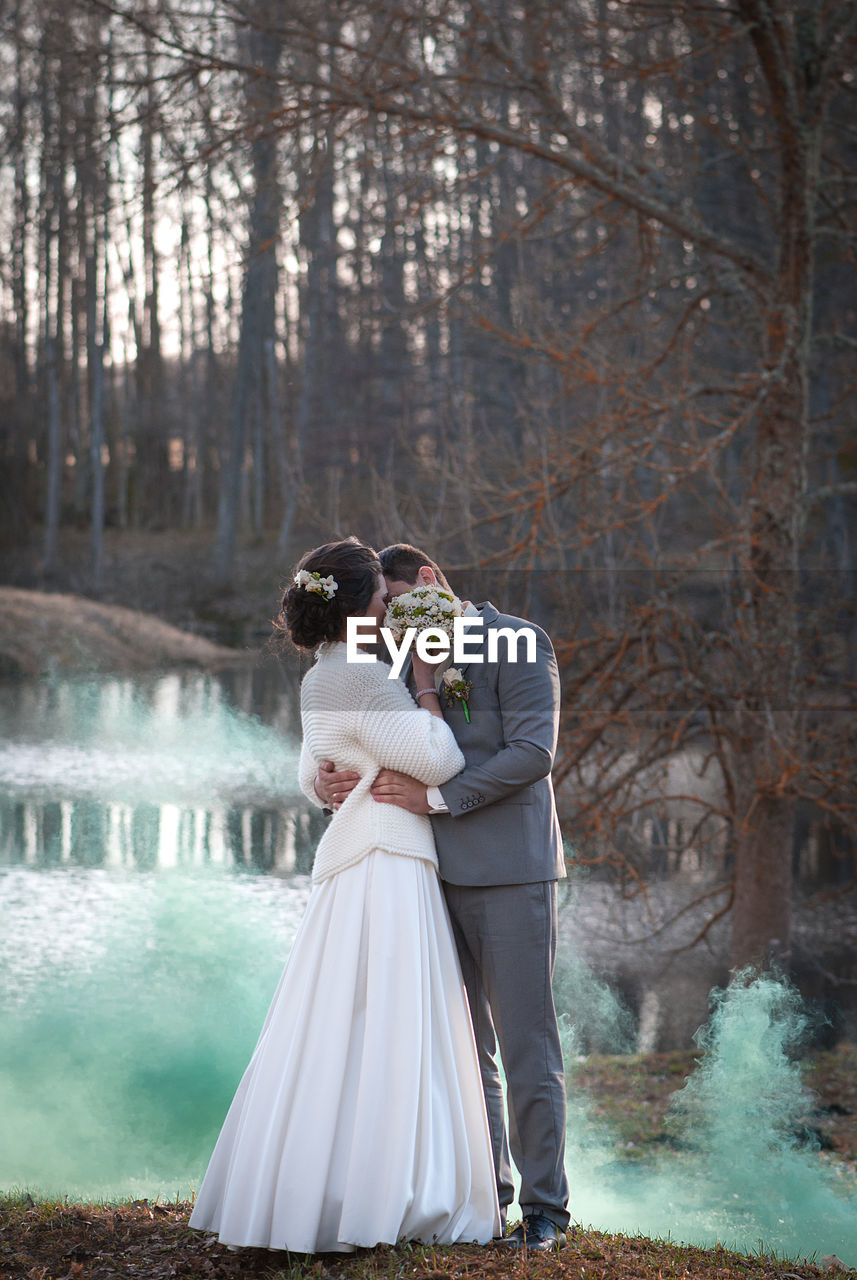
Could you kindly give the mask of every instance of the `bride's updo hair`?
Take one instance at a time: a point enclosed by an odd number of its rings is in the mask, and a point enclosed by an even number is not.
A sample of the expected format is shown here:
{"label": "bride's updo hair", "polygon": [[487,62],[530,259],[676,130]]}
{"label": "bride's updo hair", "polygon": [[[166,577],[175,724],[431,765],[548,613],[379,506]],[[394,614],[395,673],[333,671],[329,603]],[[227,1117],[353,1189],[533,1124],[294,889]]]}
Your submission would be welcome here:
{"label": "bride's updo hair", "polygon": [[345,540],[327,543],[305,554],[296,567],[293,578],[303,570],[322,579],[331,577],[337,585],[335,592],[329,600],[321,591],[313,591],[292,581],[283,597],[281,609],[282,622],[294,645],[299,648],[313,650],[322,642],[336,640],[344,635],[348,615],[364,615],[377,588],[378,579],[383,573],[376,551],[353,536]]}

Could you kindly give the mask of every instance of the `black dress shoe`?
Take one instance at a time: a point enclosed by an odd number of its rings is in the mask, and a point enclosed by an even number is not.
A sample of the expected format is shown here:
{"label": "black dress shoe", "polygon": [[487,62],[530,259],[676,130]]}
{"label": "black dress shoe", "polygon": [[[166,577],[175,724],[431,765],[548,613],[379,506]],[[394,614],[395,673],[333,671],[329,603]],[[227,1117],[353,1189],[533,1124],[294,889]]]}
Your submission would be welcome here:
{"label": "black dress shoe", "polygon": [[525,1248],[529,1250],[543,1250],[558,1249],[565,1241],[565,1233],[547,1216],[537,1211],[525,1216],[522,1222],[503,1239],[502,1243],[511,1248]]}

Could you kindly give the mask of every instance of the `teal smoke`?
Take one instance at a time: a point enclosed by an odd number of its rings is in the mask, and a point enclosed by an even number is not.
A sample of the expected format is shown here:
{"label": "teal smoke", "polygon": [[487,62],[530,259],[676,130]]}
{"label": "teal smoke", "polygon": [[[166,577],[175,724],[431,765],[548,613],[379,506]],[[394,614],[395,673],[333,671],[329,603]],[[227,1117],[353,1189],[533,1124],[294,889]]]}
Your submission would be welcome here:
{"label": "teal smoke", "polygon": [[[14,865],[0,870],[0,971],[0,1186],[80,1198],[143,1195],[187,1196],[199,1183],[220,1125],[255,1042],[306,900],[306,879],[287,881],[228,872],[135,871],[59,866],[46,870]],[[560,954],[557,988],[570,1078],[568,1153],[573,1218],[599,1228],[799,1256],[833,1253],[857,1266],[857,1197],[837,1186],[829,1165],[797,1138],[812,1107],[795,1058],[808,1022],[797,994],[783,981],[748,974],[715,996],[710,1019],[698,1038],[700,1062],[671,1108],[670,1126],[676,1149],[644,1164],[625,1163],[615,1138],[574,1083],[574,1058],[593,1051],[625,1052],[633,1048],[634,1023],[609,985],[571,951]],[[195,805],[254,796],[276,804],[294,777],[296,746],[271,729],[229,708],[213,683],[157,684],[146,692],[127,682],[80,683],[22,693],[16,735],[0,745],[0,768],[11,804],[20,796],[74,797],[71,846],[104,840],[97,807],[109,798],[125,803]],[[134,831],[136,865],[155,866],[157,851],[145,820]]]}
{"label": "teal smoke", "polygon": [[[21,965],[0,1009],[0,1189],[27,1188],[42,1194],[88,1198],[157,1195],[186,1198],[198,1184],[229,1102],[250,1055],[285,958],[303,900],[290,889],[279,913],[269,888],[254,877],[219,878],[173,874],[116,879],[105,873],[80,873],[72,871],[55,878],[56,901],[48,907],[52,927],[59,935],[40,963],[32,972]],[[22,876],[18,897],[26,898],[29,876]]]}
{"label": "teal smoke", "polygon": [[851,1266],[857,1266],[857,1195],[838,1186],[836,1174],[806,1142],[806,1121],[814,1106],[794,1055],[805,1039],[810,1020],[798,993],[783,979],[744,972],[725,989],[713,993],[711,1018],[695,1037],[702,1055],[696,1068],[674,1098],[668,1122],[677,1150],[641,1166],[623,1165],[614,1141],[583,1100],[572,1092],[569,1156],[573,1213],[580,1220],[603,1229],[631,1231],[704,1245],[718,1243],[744,1251],[763,1250],[795,1258],[835,1254]]}
{"label": "teal smoke", "polygon": [[148,683],[112,678],[64,680],[0,691],[0,796],[120,802],[133,805],[177,803],[202,805],[239,795],[281,800],[285,793],[296,793],[297,738],[291,724],[279,730],[230,705],[220,684],[210,677],[173,675],[154,678]]}
{"label": "teal smoke", "polygon": [[[18,965],[0,1008],[0,1186],[82,1198],[139,1195],[188,1196],[198,1184],[238,1079],[246,1065],[305,903],[308,885],[268,877],[174,872],[117,876],[105,871],[70,870],[51,874],[55,899],[44,906],[54,936],[31,941],[40,963]],[[574,1219],[604,1229],[797,1256],[835,1253],[853,1266],[857,1260],[857,1197],[841,1192],[821,1157],[798,1139],[813,1104],[794,1056],[808,1025],[797,992],[783,981],[748,975],[715,996],[711,1018],[699,1035],[700,1062],[675,1099],[669,1121],[676,1148],[645,1165],[624,1163],[615,1140],[573,1081],[575,1053],[596,1034],[596,1020],[604,1017],[620,1037],[628,1033],[627,1016],[606,985],[581,962],[564,965],[564,982],[580,1008],[588,991],[593,1012],[574,1026],[564,1018],[570,1081],[568,1162]],[[5,920],[24,919],[37,871],[7,871]]]}
{"label": "teal smoke", "polygon": [[626,1054],[633,1052],[637,1038],[634,1018],[620,997],[571,945],[561,947],[557,958],[553,985],[555,1002],[558,1012],[565,1060],[570,1063],[576,1056],[592,1053]]}

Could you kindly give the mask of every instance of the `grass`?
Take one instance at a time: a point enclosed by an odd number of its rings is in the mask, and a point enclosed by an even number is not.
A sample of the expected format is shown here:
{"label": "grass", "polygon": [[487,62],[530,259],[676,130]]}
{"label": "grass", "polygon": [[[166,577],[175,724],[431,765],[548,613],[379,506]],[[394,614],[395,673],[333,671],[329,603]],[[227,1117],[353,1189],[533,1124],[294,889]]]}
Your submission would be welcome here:
{"label": "grass", "polygon": [[[353,1255],[301,1256],[256,1249],[232,1253],[213,1239],[187,1228],[190,1204],[140,1200],[94,1204],[35,1198],[23,1192],[0,1196],[0,1280],[238,1280],[239,1276],[268,1280],[426,1280],[498,1280],[506,1275],[521,1280],[808,1280],[829,1274],[815,1261],[788,1260],[760,1251],[751,1255],[587,1229],[575,1231],[561,1252],[546,1254],[511,1254],[496,1246],[436,1247],[413,1244],[362,1250]],[[577,1065],[573,1085],[586,1089],[596,1112],[609,1122],[625,1159],[643,1158],[669,1138],[664,1122],[670,1098],[693,1068],[693,1053],[674,1053],[635,1057],[591,1057]],[[857,1045],[842,1044],[833,1050],[811,1054],[804,1063],[806,1078],[817,1097],[817,1108],[806,1120],[822,1144],[821,1156],[835,1163],[850,1182],[857,1168]],[[836,1275],[857,1277],[857,1270]]]}
{"label": "grass", "polygon": [[439,1280],[467,1277],[471,1280],[498,1280],[506,1275],[526,1280],[739,1280],[815,1280],[827,1273],[813,1262],[789,1262],[765,1254],[743,1255],[717,1247],[706,1249],[671,1242],[578,1229],[561,1250],[545,1254],[511,1253],[499,1246],[436,1247],[414,1244],[382,1246],[348,1255],[303,1256],[259,1250],[231,1252],[212,1239],[186,1227],[191,1205],[136,1200],[112,1205],[79,1205],[53,1200],[35,1201],[25,1194],[0,1197],[0,1277],[4,1280],[101,1280],[138,1277],[148,1280],[237,1280],[242,1276],[262,1280]]}

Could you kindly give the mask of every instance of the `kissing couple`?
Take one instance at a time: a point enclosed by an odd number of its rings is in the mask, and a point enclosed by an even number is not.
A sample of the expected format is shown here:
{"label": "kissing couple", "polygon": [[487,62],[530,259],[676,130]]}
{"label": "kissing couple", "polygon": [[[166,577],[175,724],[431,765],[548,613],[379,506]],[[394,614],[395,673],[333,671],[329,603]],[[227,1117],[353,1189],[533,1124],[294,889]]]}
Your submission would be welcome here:
{"label": "kissing couple", "polygon": [[[282,601],[281,624],[295,646],[317,655],[301,686],[300,786],[311,802],[333,813],[316,851],[309,902],[259,1039],[221,1130],[189,1222],[235,1248],[253,1246],[301,1253],[340,1252],[408,1239],[438,1244],[497,1241],[510,1248],[558,1248],[569,1222],[564,1154],[566,1119],[563,1062],[551,987],[557,938],[557,881],[566,870],[550,775],[557,741],[560,689],[555,653],[545,632],[486,603],[459,602],[437,564],[417,547],[398,543],[379,553],[353,537],[319,546],[302,557]],[[519,662],[500,644],[478,662],[444,684],[446,660],[432,664],[415,648],[399,679],[372,653],[371,632],[360,661],[349,661],[348,618],[372,619],[380,629],[394,599],[428,602],[429,617],[449,605],[489,629],[529,627],[536,635],[535,661]],[[515,1197],[511,1160],[520,1174],[521,1223],[506,1234],[506,1214]],[[506,1078],[509,1127],[498,1065],[498,1052]]]}

